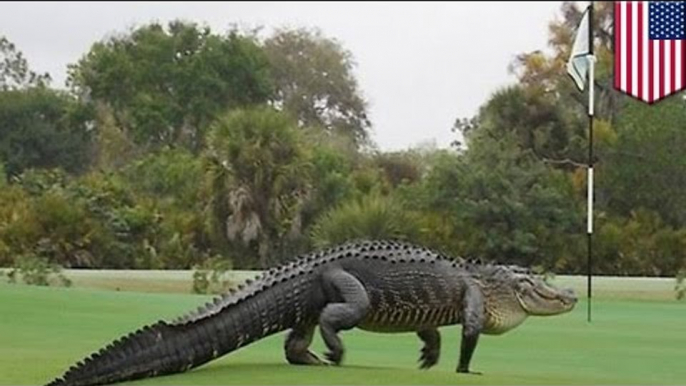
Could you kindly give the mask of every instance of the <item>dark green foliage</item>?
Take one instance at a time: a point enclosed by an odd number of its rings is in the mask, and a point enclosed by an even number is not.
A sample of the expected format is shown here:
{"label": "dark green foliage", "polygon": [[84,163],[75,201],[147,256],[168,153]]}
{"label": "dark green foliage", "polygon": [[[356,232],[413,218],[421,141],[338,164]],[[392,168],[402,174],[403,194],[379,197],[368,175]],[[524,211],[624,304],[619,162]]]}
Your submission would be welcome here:
{"label": "dark green foliage", "polygon": [[683,126],[686,121],[686,101],[680,97],[674,97],[653,106],[644,105],[638,102],[628,103],[618,120],[618,137],[614,151],[601,161],[600,171],[605,177],[600,181],[609,209],[623,216],[629,216],[632,211],[639,208],[644,208],[657,212],[662,219],[672,226],[686,227],[686,193],[686,158],[682,155],[686,147],[686,131]]}
{"label": "dark green foliage", "polygon": [[212,233],[224,236],[229,241],[246,249],[257,258],[262,269],[289,255],[287,249],[290,241],[296,241],[302,234],[302,210],[311,190],[311,169],[310,154],[301,133],[290,117],[269,107],[264,106],[234,111],[220,118],[212,127],[208,142],[208,176],[211,211],[209,215],[215,218],[212,222],[216,227]]}
{"label": "dark green foliage", "polygon": [[182,205],[192,205],[198,198],[198,187],[202,181],[202,167],[200,159],[185,149],[176,149],[166,148],[157,152],[148,154],[141,158],[130,163],[124,168],[123,173],[128,181],[138,190],[149,195],[172,200]]}
{"label": "dark green foliage", "polygon": [[416,240],[419,234],[419,225],[414,217],[408,212],[402,210],[398,204],[393,202],[390,198],[376,194],[367,196],[359,200],[348,201],[324,214],[313,227],[312,234],[313,243],[318,247],[326,247],[357,239],[383,239]]}
{"label": "dark green foliage", "polygon": [[134,188],[120,176],[91,173],[78,178],[69,178],[61,172],[49,171],[30,171],[18,177],[8,189],[0,190],[0,220],[4,225],[0,230],[0,264],[11,264],[16,254],[33,254],[68,267],[139,268],[188,268],[207,257],[210,252],[204,242],[205,238],[201,215],[191,207],[183,208],[183,204],[153,199],[141,194],[134,194]]}
{"label": "dark green foliage", "polygon": [[0,92],[0,159],[4,161],[6,172],[10,175],[16,175],[28,168],[54,168],[59,167],[71,172],[81,172],[87,167],[90,154],[90,141],[91,133],[87,125],[88,111],[71,97],[60,92],[44,88],[32,88],[30,89]]}
{"label": "dark green foliage", "polygon": [[596,243],[597,269],[601,272],[609,272],[620,275],[640,275],[673,276],[678,270],[686,259],[686,229],[676,229],[664,223],[658,213],[643,209],[630,212],[629,217],[609,216],[602,216],[597,224]]}
{"label": "dark green foliage", "polygon": [[450,228],[441,227],[452,232],[453,242],[444,246],[456,253],[471,256],[479,256],[486,259],[528,265],[542,265],[548,268],[569,268],[569,259],[573,259],[576,255],[574,234],[582,231],[581,212],[576,205],[571,182],[563,172],[553,170],[515,145],[510,134],[498,140],[486,137],[473,145],[465,156],[447,154],[437,159],[432,169],[421,186],[407,191],[404,196],[426,211],[440,213],[449,218]]}
{"label": "dark green foliage", "polygon": [[509,135],[521,149],[530,151],[539,158],[543,160],[558,160],[567,158],[580,159],[583,154],[585,143],[581,141],[574,142],[584,127],[581,121],[575,119],[563,105],[553,98],[535,89],[529,89],[519,86],[512,86],[496,91],[493,95],[482,107],[476,124],[479,129],[469,130],[465,134],[469,140],[479,140],[471,137],[480,137],[489,136],[493,138],[498,138],[503,135]]}
{"label": "dark green foliage", "polygon": [[[213,260],[239,268],[264,268],[315,248],[355,238],[388,237],[405,239],[453,254],[532,266],[549,273],[584,273],[586,268],[586,183],[587,125],[585,94],[578,92],[565,73],[565,64],[581,13],[575,2],[563,2],[560,19],[552,22],[548,31],[551,50],[521,53],[510,66],[517,82],[494,91],[473,117],[457,119],[451,131],[457,133],[453,149],[413,149],[393,152],[373,151],[366,103],[353,73],[354,59],[341,42],[324,36],[316,29],[279,29],[265,39],[234,30],[221,35],[191,22],[151,23],[94,43],[80,61],[70,67],[70,93],[49,89],[49,76],[33,73],[22,53],[5,38],[0,37],[0,266],[10,267],[26,256],[67,267],[101,268],[197,268],[198,292],[209,291]],[[686,160],[682,153],[686,145],[686,101],[679,95],[649,107],[615,92],[612,87],[611,3],[596,3],[597,41],[595,147],[595,274],[675,276],[686,261]]]}
{"label": "dark green foliage", "polygon": [[191,23],[174,21],[165,26],[154,23],[94,44],[88,53],[70,71],[70,82],[76,93],[91,100],[109,105],[114,111],[118,124],[127,129],[138,144],[155,148],[164,145],[182,145],[195,152],[199,151],[204,142],[205,130],[212,120],[226,109],[264,102],[271,96],[269,65],[266,57],[253,39],[233,31],[225,36],[214,34],[209,27],[201,27]]}

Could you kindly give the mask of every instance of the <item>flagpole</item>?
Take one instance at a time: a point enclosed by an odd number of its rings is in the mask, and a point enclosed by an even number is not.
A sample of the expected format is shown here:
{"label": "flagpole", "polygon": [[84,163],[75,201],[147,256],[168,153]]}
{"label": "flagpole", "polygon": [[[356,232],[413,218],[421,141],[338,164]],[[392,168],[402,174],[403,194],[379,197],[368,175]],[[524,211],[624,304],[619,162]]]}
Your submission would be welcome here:
{"label": "flagpole", "polygon": [[589,62],[588,83],[589,96],[588,109],[588,119],[589,129],[588,136],[589,140],[588,159],[588,172],[587,176],[588,180],[587,228],[588,242],[587,271],[587,321],[591,322],[592,275],[592,244],[593,222],[593,132],[594,110],[594,69],[595,59],[593,45],[593,1],[591,1],[589,8],[589,51],[590,55],[586,56]]}

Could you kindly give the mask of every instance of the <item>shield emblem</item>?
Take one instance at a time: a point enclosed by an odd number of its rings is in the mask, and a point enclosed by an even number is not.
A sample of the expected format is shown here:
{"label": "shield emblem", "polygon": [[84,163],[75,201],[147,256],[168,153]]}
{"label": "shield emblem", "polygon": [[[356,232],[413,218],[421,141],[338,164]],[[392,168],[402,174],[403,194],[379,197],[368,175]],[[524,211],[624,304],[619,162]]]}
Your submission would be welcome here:
{"label": "shield emblem", "polygon": [[657,102],[686,88],[686,1],[614,1],[614,88],[649,104]]}

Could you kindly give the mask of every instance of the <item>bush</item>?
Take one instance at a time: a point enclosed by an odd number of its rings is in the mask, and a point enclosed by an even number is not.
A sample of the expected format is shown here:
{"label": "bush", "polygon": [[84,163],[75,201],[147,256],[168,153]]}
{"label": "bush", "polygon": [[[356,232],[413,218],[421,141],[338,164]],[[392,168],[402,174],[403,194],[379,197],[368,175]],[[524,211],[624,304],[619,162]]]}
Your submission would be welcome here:
{"label": "bush", "polygon": [[627,218],[611,216],[598,216],[596,240],[594,247],[594,254],[598,257],[596,269],[600,272],[605,272],[621,275],[671,276],[678,271],[686,257],[686,229],[676,229],[664,223],[659,213],[641,208],[631,211],[631,216]]}
{"label": "bush", "polygon": [[676,277],[675,293],[677,300],[681,300],[686,299],[686,268],[682,268],[678,273]]}
{"label": "bush", "polygon": [[62,267],[53,263],[49,263],[46,258],[42,258],[33,254],[18,256],[15,260],[15,267],[7,273],[8,278],[10,283],[16,283],[19,276],[25,284],[31,285],[46,286],[57,284],[68,287],[73,283],[62,273]]}
{"label": "bush", "polygon": [[358,200],[349,201],[323,215],[315,224],[312,231],[312,239],[316,247],[325,247],[356,239],[394,239],[417,240],[420,233],[419,226],[413,215],[403,210],[401,206],[389,198],[373,193]]}
{"label": "bush", "polygon": [[199,294],[217,294],[225,292],[228,288],[230,283],[222,278],[226,272],[232,268],[229,260],[216,257],[205,260],[202,264],[194,266],[192,293]]}

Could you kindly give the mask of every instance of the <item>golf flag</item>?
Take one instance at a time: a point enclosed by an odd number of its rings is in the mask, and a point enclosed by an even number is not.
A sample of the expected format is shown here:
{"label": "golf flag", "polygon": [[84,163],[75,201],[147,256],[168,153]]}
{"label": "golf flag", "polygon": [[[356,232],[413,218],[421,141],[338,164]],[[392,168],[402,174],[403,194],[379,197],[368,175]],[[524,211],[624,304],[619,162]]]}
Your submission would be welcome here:
{"label": "golf flag", "polygon": [[578,26],[571,54],[567,64],[567,71],[574,81],[580,91],[584,90],[587,80],[587,75],[589,68],[588,55],[592,55],[592,51],[590,45],[589,33],[590,29],[590,7],[586,9]]}
{"label": "golf flag", "polygon": [[588,321],[591,322],[592,272],[592,244],[593,222],[593,127],[594,105],[594,67],[595,59],[593,47],[593,2],[590,2],[582,17],[577,29],[570,57],[567,63],[567,71],[580,91],[588,90],[588,116],[589,127],[588,180],[587,230],[588,240],[587,281],[588,307]]}
{"label": "golf flag", "polygon": [[686,89],[686,1],[614,1],[614,88],[647,103],[652,104],[680,91]]}

